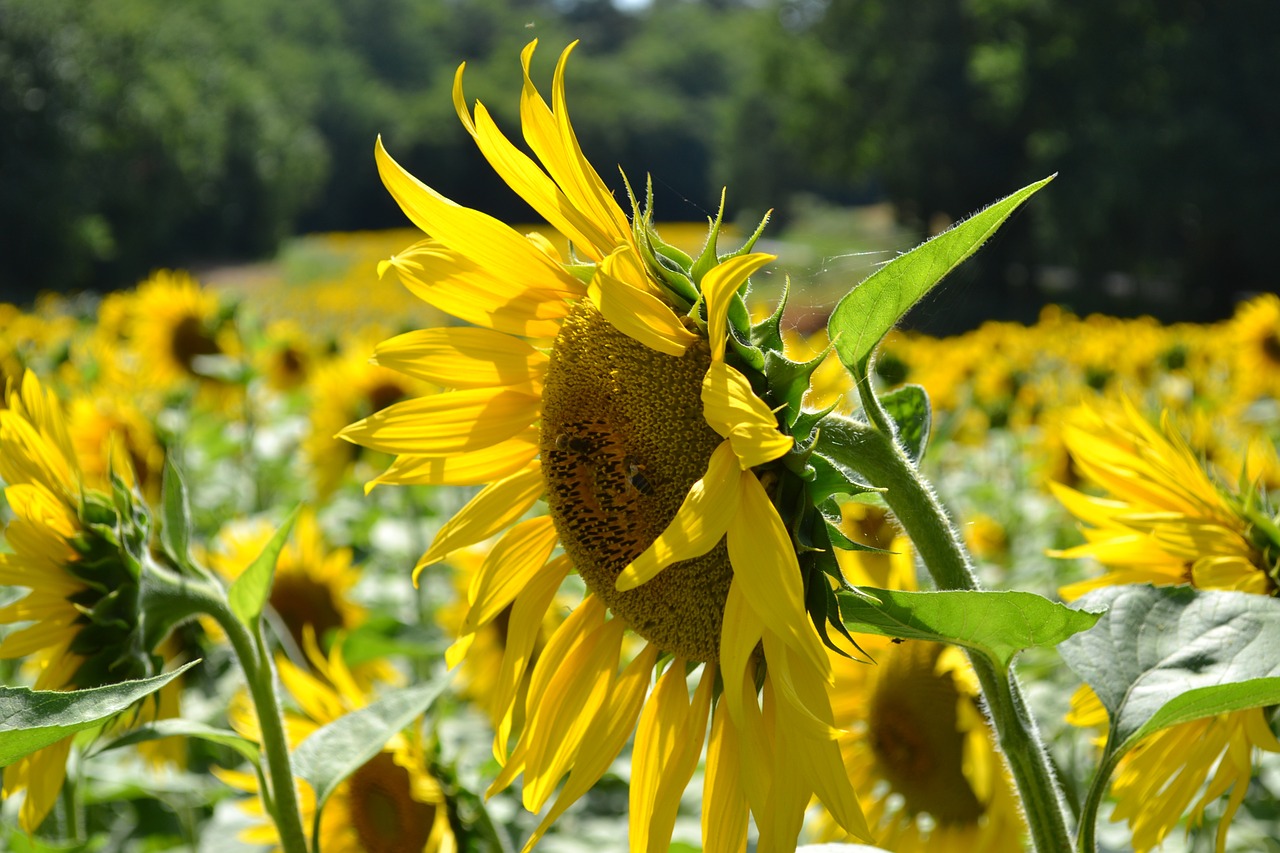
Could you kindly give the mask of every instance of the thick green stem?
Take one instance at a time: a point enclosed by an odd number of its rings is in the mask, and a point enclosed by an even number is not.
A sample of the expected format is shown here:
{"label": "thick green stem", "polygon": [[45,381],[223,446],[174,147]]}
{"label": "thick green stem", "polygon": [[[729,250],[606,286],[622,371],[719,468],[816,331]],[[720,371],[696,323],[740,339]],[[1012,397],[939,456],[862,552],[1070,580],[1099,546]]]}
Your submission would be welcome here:
{"label": "thick green stem", "polygon": [[[884,498],[908,534],[939,589],[976,590],[980,588],[968,556],[940,503],[890,436],[864,424],[843,420],[831,425],[839,434],[839,441],[855,451],[848,456],[873,485],[885,489]],[[1000,745],[1021,797],[1036,851],[1070,851],[1069,811],[1012,667],[1006,672],[984,655],[970,652],[970,659],[982,688]]]}
{"label": "thick green stem", "polygon": [[198,612],[213,618],[224,630],[243,669],[260,728],[262,749],[266,756],[269,788],[263,787],[260,792],[265,807],[276,823],[282,850],[286,853],[307,853],[306,837],[303,828],[279,698],[276,691],[274,667],[260,628],[252,630],[239,620],[231,610],[222,587],[204,581],[186,578],[148,561],[144,568],[143,593],[145,612],[165,614],[168,625]]}

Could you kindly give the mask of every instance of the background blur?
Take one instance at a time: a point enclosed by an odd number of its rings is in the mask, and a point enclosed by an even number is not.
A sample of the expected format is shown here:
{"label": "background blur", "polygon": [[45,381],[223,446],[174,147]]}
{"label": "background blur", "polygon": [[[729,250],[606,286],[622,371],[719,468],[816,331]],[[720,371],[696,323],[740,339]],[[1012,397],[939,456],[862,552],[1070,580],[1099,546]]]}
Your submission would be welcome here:
{"label": "background blur", "polygon": [[[939,0],[905,3],[888,0],[657,0],[621,5],[599,0],[0,0],[0,301],[28,301],[37,291],[127,288],[158,266],[205,268],[272,256],[288,235],[404,226],[375,173],[372,150],[377,133],[401,163],[448,196],[513,222],[534,218],[493,175],[454,116],[449,93],[456,64],[467,60],[466,94],[484,101],[510,135],[516,136],[520,47],[536,35],[535,81],[548,93],[554,60],[564,44],[580,37],[568,80],[570,109],[587,155],[620,188],[615,162],[637,183],[653,175],[659,221],[697,221],[714,212],[721,186],[729,186],[728,214],[748,228],[769,207],[776,212],[769,234],[817,246],[811,269],[828,268],[854,205],[891,215],[897,249],[1042,176],[1061,175],[913,319],[932,333],[956,332],[989,318],[1031,320],[1046,301],[1119,315],[1150,313],[1165,321],[1224,319],[1242,295],[1278,289],[1268,246],[1280,224],[1274,195],[1280,184],[1280,5],[1270,0]],[[861,279],[877,260],[873,255],[848,275]]]}

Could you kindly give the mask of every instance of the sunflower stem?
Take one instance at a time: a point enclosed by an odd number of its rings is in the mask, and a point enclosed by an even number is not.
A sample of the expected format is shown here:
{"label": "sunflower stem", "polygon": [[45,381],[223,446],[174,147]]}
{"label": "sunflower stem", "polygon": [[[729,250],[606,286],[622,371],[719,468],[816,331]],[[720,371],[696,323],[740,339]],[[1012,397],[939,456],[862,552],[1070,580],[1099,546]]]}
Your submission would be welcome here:
{"label": "sunflower stem", "polygon": [[276,688],[276,675],[259,619],[251,629],[234,614],[220,585],[180,575],[147,559],[143,564],[143,607],[146,618],[160,613],[159,625],[165,633],[177,623],[194,614],[201,613],[213,618],[225,632],[244,673],[261,733],[261,749],[266,753],[268,786],[260,786],[260,795],[267,813],[273,817],[284,853],[308,853],[280,703]]}
{"label": "sunflower stem", "polygon": [[[837,426],[842,440],[851,444],[849,457],[872,485],[886,489],[883,496],[915,546],[939,590],[980,590],[969,556],[936,496],[889,433],[843,418]],[[1007,670],[982,654],[970,651],[969,657],[982,689],[1001,749],[1019,791],[1035,850],[1045,853],[1071,850],[1069,809],[1011,664]]]}

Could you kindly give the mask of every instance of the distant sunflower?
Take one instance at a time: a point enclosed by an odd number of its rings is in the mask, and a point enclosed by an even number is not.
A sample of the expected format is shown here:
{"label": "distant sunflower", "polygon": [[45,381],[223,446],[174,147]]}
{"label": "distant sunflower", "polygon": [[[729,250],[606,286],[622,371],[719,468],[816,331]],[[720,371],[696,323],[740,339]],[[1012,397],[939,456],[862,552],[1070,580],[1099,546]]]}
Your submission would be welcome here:
{"label": "distant sunflower", "polygon": [[1239,306],[1231,323],[1232,351],[1237,359],[1236,381],[1245,395],[1275,394],[1280,393],[1280,340],[1280,297],[1275,294],[1263,294]]}
{"label": "distant sunflower", "polygon": [[[523,773],[523,805],[538,813],[568,778],[527,847],[600,778],[635,731],[630,790],[631,849],[666,850],[682,794],[708,741],[703,807],[704,850],[738,851],[745,847],[749,812],[760,830],[760,851],[791,850],[815,792],[847,832],[870,837],[840,755],[831,709],[831,665],[804,602],[804,578],[790,534],[774,503],[781,465],[794,443],[745,373],[738,328],[750,316],[738,297],[748,277],[773,257],[745,252],[717,259],[713,239],[698,262],[660,242],[647,213],[630,222],[577,145],[565,104],[564,70],[572,45],[559,57],[549,108],[528,75],[535,42],[524,48],[523,135],[541,166],[500,133],[483,104],[468,110],[458,71],[453,94],[460,119],[500,176],[568,239],[577,255],[566,260],[549,243],[444,198],[407,173],[377,145],[377,160],[384,182],[410,219],[431,236],[385,263],[420,298],[474,326],[412,331],[377,346],[376,362],[452,390],[398,404],[342,430],[342,438],[398,456],[377,483],[489,484],[441,529],[416,571],[468,546],[500,535],[472,584],[464,633],[473,633],[511,608],[500,686],[507,711],[494,743],[503,770],[490,790],[502,790]],[[550,639],[531,673],[524,727],[511,748],[514,702],[545,612],[572,567],[589,592]],[[645,641],[634,657],[621,652],[629,632]],[[548,514],[526,515],[544,498]]]}
{"label": "distant sunflower", "polygon": [[79,458],[87,485],[100,489],[109,489],[108,472],[114,467],[115,471],[132,470],[140,489],[148,499],[154,502],[159,500],[165,453],[152,422],[131,399],[106,389],[98,389],[92,397],[80,396],[72,400],[69,413],[68,428],[72,443]]}
{"label": "distant sunflower", "polygon": [[[888,637],[858,636],[859,645],[875,664],[831,654],[836,680],[833,703],[843,756],[861,801],[865,803],[876,844],[897,853],[968,853],[972,851],[1015,851],[1023,848],[1024,826],[1017,801],[980,704],[980,690],[971,668],[960,649],[921,641],[895,641]],[[917,588],[912,547],[904,534],[894,535],[884,510],[850,503],[861,512],[846,513],[846,529],[852,538],[885,552],[853,551],[839,554],[847,578],[852,584],[913,590]],[[819,821],[818,836],[825,841],[845,837],[829,820]]]}
{"label": "distant sunflower", "polygon": [[[336,788],[325,804],[319,827],[325,853],[456,853],[459,846],[450,822],[446,793],[430,771],[422,738],[414,728],[395,735],[378,754],[360,767]],[[339,645],[326,659],[312,642],[306,650],[315,675],[283,659],[278,661],[280,680],[299,708],[285,713],[285,729],[291,747],[295,747],[316,730],[373,700],[343,662]],[[241,834],[244,842],[278,845],[279,839],[274,823],[265,816],[260,797],[242,799],[239,807],[264,821]],[[261,735],[251,706],[243,694],[233,702],[230,715],[233,728],[244,737],[259,741]],[[215,774],[226,783],[246,793],[258,794],[259,781],[255,773],[216,769]],[[314,824],[315,798],[312,788],[300,785],[300,808],[303,826],[309,831]]]}
{"label": "distant sunflower", "polygon": [[[1063,558],[1092,557],[1111,570],[1102,576],[1061,588],[1060,595],[1069,601],[1096,587],[1125,583],[1180,584],[1269,595],[1276,595],[1276,544],[1265,542],[1243,513],[1240,497],[1225,490],[1212,479],[1166,416],[1157,430],[1127,400],[1120,408],[1084,408],[1063,429],[1063,438],[1078,470],[1107,494],[1097,498],[1055,483],[1053,490],[1068,510],[1088,526],[1083,528],[1086,544],[1052,554]],[[1190,822],[1201,822],[1206,805],[1231,791],[1218,828],[1218,850],[1223,850],[1231,820],[1243,800],[1252,774],[1254,748],[1280,753],[1280,746],[1258,708],[1176,725],[1148,736],[1122,761],[1110,788],[1117,801],[1112,820],[1127,820],[1135,848],[1143,852],[1157,846],[1190,807]],[[1073,699],[1069,721],[1077,725],[1107,725],[1106,711],[1088,686],[1081,686]]]}
{"label": "distant sunflower", "polygon": [[[366,620],[367,611],[352,599],[351,591],[360,578],[351,549],[330,547],[312,510],[307,509],[299,515],[292,535],[281,551],[277,561],[268,603],[298,651],[305,648],[308,632],[318,641],[327,642],[331,632],[348,633]],[[276,531],[265,519],[241,524],[228,525],[221,530],[208,556],[209,566],[232,582],[256,559]],[[396,671],[389,664],[379,661],[355,668],[362,682],[368,684],[371,679],[393,681],[397,679]]]}
{"label": "distant sunflower", "polygon": [[139,285],[128,307],[127,334],[132,347],[133,371],[148,379],[153,387],[167,389],[189,380],[209,378],[200,359],[239,355],[240,345],[233,325],[228,322],[216,293],[203,287],[186,272],[161,270]]}
{"label": "distant sunflower", "polygon": [[[116,528],[115,510],[106,496],[82,490],[83,478],[58,399],[28,371],[19,385],[8,390],[5,409],[0,409],[0,478],[5,484],[5,498],[13,514],[3,534],[11,553],[0,553],[0,584],[30,589],[25,596],[0,610],[0,624],[33,623],[8,633],[0,644],[0,659],[26,658],[36,670],[35,690],[61,690],[94,687],[151,674],[148,661],[130,654],[138,624],[137,608],[139,591],[137,570],[123,562],[118,544],[110,540]],[[72,742],[70,736],[3,768],[4,795],[26,791],[19,818],[24,830],[33,831],[48,814],[65,779],[66,761]]]}

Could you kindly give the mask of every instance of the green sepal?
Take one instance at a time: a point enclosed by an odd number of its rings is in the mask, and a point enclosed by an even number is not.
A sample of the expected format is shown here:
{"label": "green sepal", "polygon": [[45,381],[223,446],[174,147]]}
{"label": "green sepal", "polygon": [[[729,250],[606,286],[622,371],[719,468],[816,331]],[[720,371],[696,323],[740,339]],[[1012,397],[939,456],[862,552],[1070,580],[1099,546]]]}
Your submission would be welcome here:
{"label": "green sepal", "polygon": [[816,505],[832,497],[841,495],[851,497],[872,493],[877,493],[884,490],[869,485],[852,469],[822,451],[821,434],[816,444],[816,449],[809,458],[809,465],[813,473],[806,481],[811,500]]}
{"label": "green sepal", "polygon": [[137,701],[155,692],[200,661],[193,661],[177,669],[151,678],[123,682],[89,689],[66,691],[38,691],[25,687],[0,687],[0,767],[8,766],[21,758],[77,732],[96,727],[127,709]]}
{"label": "green sepal", "polygon": [[740,248],[721,257],[719,261],[722,261],[749,253],[754,248],[755,244],[762,235],[772,215],[772,210],[768,210],[764,215],[755,230],[748,238]]}
{"label": "green sepal", "polygon": [[789,297],[789,293],[791,285],[789,276],[784,276],[784,287],[777,306],[771,316],[752,326],[750,336],[752,344],[759,348],[767,354],[771,352],[782,354],[784,347],[784,343],[781,332],[781,322]]}
{"label": "green sepal", "polygon": [[819,424],[839,406],[838,401],[824,409],[816,411],[802,411],[795,421],[791,426],[791,433],[797,442],[811,442],[816,444],[817,436],[815,429]]}
{"label": "green sepal", "polygon": [[1008,196],[885,265],[855,287],[839,301],[828,320],[828,333],[842,362],[860,385],[867,381],[869,364],[878,343],[912,306],[960,263],[976,251],[1019,205],[1051,180],[1051,175]]}
{"label": "green sepal", "polygon": [[240,621],[251,629],[255,629],[271,590],[276,563],[288,539],[301,507],[297,505],[254,560],[232,583],[227,594],[230,609]]}
{"label": "green sepal", "polygon": [[838,599],[830,585],[826,582],[823,571],[815,566],[804,572],[804,589],[806,609],[820,638],[825,646],[845,658],[854,659],[847,651],[839,646],[831,639],[828,629],[829,625],[835,627],[857,651],[865,653],[853,638],[843,623]]}
{"label": "green sepal", "polygon": [[678,309],[689,310],[698,303],[700,295],[689,272],[691,260],[685,253],[661,240],[652,222],[653,198],[651,177],[647,182],[645,206],[642,210],[624,172],[623,181],[633,209],[632,224],[633,237],[648,270],[653,274],[666,295]]}
{"label": "green sepal", "polygon": [[880,397],[880,404],[895,425],[895,438],[914,465],[918,467],[927,447],[931,428],[931,407],[926,390],[918,385],[905,385]]}
{"label": "green sepal", "polygon": [[785,405],[782,415],[787,426],[792,428],[801,415],[803,396],[808,389],[812,374],[826,357],[826,351],[803,363],[793,361],[782,355],[780,351],[763,350],[763,371],[768,382],[772,405]]}
{"label": "green sepal", "polygon": [[708,237],[701,252],[690,268],[693,280],[700,286],[704,275],[721,262],[718,256],[718,239],[723,219],[727,190],[722,188],[719,206],[715,218],[709,221]]}

